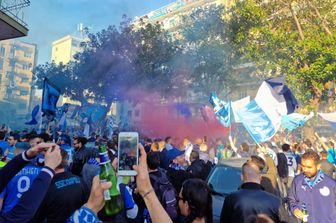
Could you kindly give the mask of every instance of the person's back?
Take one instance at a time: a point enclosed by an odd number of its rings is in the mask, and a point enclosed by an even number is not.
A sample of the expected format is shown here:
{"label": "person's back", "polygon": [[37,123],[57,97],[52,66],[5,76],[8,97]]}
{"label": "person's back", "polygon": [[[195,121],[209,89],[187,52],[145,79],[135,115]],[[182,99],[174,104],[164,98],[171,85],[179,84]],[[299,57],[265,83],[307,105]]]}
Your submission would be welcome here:
{"label": "person's back", "polygon": [[257,213],[262,213],[270,216],[272,220],[276,222],[280,222],[279,215],[279,207],[281,206],[281,202],[279,198],[267,192],[263,191],[263,189],[260,185],[253,183],[247,183],[243,184],[240,190],[230,195],[225,198],[225,203],[234,203],[233,209],[227,210],[223,210],[232,212],[231,218],[227,219],[222,219],[221,217],[221,222],[230,222],[234,223],[239,222],[245,222],[249,215],[253,215]]}
{"label": "person's back", "polygon": [[17,204],[19,200],[22,196],[30,187],[35,179],[39,174],[42,168],[32,163],[29,163],[29,164],[16,174],[14,178],[12,178],[12,179],[1,194],[0,196],[3,200],[3,205],[1,210],[3,213],[7,213]]}
{"label": "person's back", "polygon": [[336,171],[336,167],[331,163],[327,160],[328,154],[326,151],[324,151],[320,153],[322,159],[321,160],[321,169],[324,173],[332,178],[334,178],[334,175]]}
{"label": "person's back", "polygon": [[90,192],[87,186],[82,179],[75,175],[71,173],[63,170],[67,164],[67,153],[65,150],[61,150],[62,162],[59,167],[56,168],[56,173],[49,186],[47,194],[43,200],[33,219],[30,221],[31,223],[44,222],[45,220],[49,223],[58,223],[65,222],[71,215],[74,211],[82,206],[87,200],[89,196]]}
{"label": "person's back", "polygon": [[224,203],[221,214],[220,221],[222,223],[228,223],[245,222],[250,215],[261,214],[265,214],[271,218],[274,222],[280,222],[280,218],[284,218],[283,213],[283,209],[281,199],[267,192],[263,191],[263,188],[260,184],[261,175],[260,170],[258,166],[252,162],[248,162],[243,165],[242,170],[242,175],[243,183],[238,191],[232,193],[226,197]]}

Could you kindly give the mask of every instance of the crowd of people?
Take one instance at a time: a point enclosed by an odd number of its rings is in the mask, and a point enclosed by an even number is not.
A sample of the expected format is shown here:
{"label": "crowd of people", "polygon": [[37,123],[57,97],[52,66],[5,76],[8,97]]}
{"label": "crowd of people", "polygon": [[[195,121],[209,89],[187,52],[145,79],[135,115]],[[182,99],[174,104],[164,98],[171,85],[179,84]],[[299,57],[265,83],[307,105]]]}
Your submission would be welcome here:
{"label": "crowd of people", "polygon": [[[335,141],[316,135],[316,141],[306,140],[302,142],[276,137],[272,141],[254,146],[244,143],[238,146],[235,139],[230,136],[226,139],[209,140],[205,137],[194,139],[186,139],[180,140],[169,137],[162,139],[145,138],[139,142],[140,153],[139,164],[133,167],[137,173],[136,177],[118,176],[118,188],[124,202],[124,210],[115,216],[107,216],[104,212],[104,191],[112,186],[110,182],[99,183],[99,145],[106,144],[112,166],[116,168],[118,161],[118,134],[113,135],[111,139],[107,137],[94,134],[89,138],[79,136],[71,137],[62,131],[55,134],[1,130],[0,135],[0,153],[1,159],[0,182],[0,222],[133,222],[139,223],[160,222],[202,222],[206,223],[213,222],[213,190],[207,185],[207,179],[215,165],[222,164],[231,159],[243,159],[244,163],[241,167],[241,186],[226,196],[222,209],[220,219],[221,223],[252,222],[296,222],[323,223],[336,222],[336,167]],[[231,179],[222,179],[223,185]]]}

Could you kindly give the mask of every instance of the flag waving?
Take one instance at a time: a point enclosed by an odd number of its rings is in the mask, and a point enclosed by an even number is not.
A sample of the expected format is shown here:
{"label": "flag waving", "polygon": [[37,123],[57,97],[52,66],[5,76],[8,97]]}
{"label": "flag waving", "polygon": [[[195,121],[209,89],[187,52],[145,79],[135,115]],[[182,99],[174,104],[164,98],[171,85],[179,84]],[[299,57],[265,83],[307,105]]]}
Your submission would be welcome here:
{"label": "flag waving", "polygon": [[232,116],[231,107],[231,103],[226,103],[218,98],[216,94],[217,93],[212,92],[210,96],[209,102],[211,103],[214,108],[215,115],[219,122],[226,127],[229,127],[231,124],[231,114]]}
{"label": "flag waving", "polygon": [[45,77],[43,86],[42,103],[42,108],[43,116],[46,116],[49,121],[53,121],[54,118],[56,114],[56,105],[60,95],[60,90],[56,87],[51,84],[47,78],[46,79]]}
{"label": "flag waving", "polygon": [[40,108],[39,104],[38,106],[37,104],[33,109],[31,115],[31,119],[30,121],[25,123],[27,125],[36,125],[38,122],[38,115]]}
{"label": "flag waving", "polygon": [[279,128],[281,124],[281,116],[293,113],[298,104],[294,96],[288,87],[284,83],[284,77],[279,77],[277,78],[271,78],[264,81],[261,85],[254,100],[239,110],[237,113],[240,120],[253,139],[258,143],[267,141],[273,137]]}

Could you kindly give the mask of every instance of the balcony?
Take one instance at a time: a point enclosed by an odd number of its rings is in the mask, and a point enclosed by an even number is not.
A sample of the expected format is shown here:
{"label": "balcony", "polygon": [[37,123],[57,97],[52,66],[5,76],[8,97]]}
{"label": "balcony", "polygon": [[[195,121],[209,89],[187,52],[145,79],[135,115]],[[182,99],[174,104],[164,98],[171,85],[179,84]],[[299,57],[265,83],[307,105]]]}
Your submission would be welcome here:
{"label": "balcony", "polygon": [[23,15],[22,9],[30,5],[30,1],[28,0],[0,0],[0,40],[10,39],[25,36],[27,36],[28,32],[27,24],[25,23],[23,19],[20,15]]}

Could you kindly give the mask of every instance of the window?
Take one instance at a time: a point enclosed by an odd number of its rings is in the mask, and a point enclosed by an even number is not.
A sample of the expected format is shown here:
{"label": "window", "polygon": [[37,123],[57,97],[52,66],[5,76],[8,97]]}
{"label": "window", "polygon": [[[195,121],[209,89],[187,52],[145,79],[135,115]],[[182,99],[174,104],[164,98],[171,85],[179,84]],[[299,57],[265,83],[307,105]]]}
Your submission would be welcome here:
{"label": "window", "polygon": [[29,81],[29,78],[23,77],[22,76],[21,82],[26,83],[30,82]]}
{"label": "window", "polygon": [[24,52],[24,57],[29,58],[33,57],[32,56],[32,53],[28,52]]}
{"label": "window", "polygon": [[2,70],[3,66],[3,59],[0,58],[0,70]]}
{"label": "window", "polygon": [[139,117],[140,111],[139,110],[135,110],[135,114],[134,112],[135,117]]}
{"label": "window", "polygon": [[28,95],[28,91],[26,90],[21,90],[20,93],[21,97],[22,96]]}
{"label": "window", "polygon": [[26,70],[30,70],[30,64],[23,64],[22,69]]}

